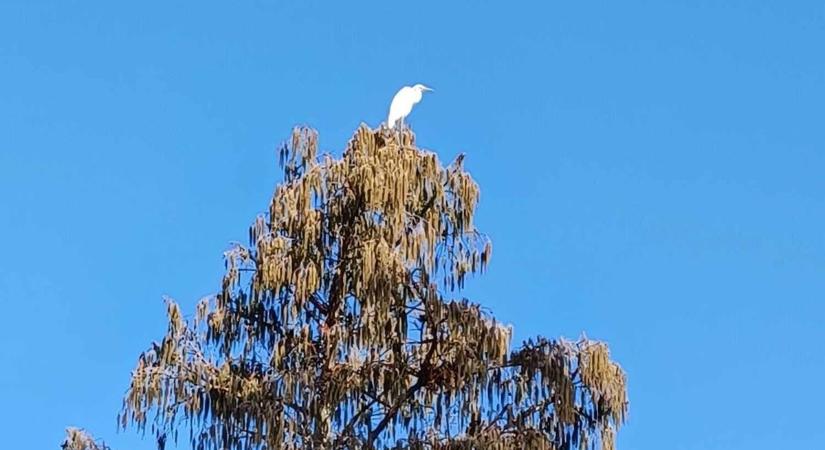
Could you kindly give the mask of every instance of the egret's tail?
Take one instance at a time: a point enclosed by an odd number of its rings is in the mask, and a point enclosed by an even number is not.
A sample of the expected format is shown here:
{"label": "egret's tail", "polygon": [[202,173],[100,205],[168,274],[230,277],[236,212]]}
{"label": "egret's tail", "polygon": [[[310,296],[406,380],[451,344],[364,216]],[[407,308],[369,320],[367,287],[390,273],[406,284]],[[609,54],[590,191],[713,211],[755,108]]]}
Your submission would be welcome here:
{"label": "egret's tail", "polygon": [[395,129],[401,118],[397,117],[389,116],[387,120],[386,124],[389,129]]}

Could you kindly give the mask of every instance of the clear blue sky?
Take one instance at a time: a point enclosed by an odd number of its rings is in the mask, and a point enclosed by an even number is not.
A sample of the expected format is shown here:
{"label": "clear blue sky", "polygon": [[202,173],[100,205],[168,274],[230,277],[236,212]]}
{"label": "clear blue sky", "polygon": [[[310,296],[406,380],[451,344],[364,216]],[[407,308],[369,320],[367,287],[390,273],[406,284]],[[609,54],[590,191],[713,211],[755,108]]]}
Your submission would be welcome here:
{"label": "clear blue sky", "polygon": [[83,425],[121,450],[154,448],[131,432],[115,433],[115,417],[138,353],[164,334],[163,294],[176,298],[187,308],[219,287],[223,251],[231,240],[245,240],[247,224],[265,208],[277,179],[275,148],[299,122],[319,129],[323,148],[338,153],[360,121],[376,126],[385,116],[391,96],[402,85],[423,82],[435,88],[409,117],[421,144],[449,160],[461,151],[483,191],[477,224],[494,239],[494,256],[488,275],[471,281],[467,294],[515,326],[517,339],[535,335],[602,338],[629,374],[630,418],[619,437],[620,448],[632,450],[821,448],[825,435],[823,378],[825,374],[825,5],[822,1],[732,1],[510,2],[186,2],[143,2],[3,0],[0,4],[0,263],[0,424],[6,449],[56,449],[66,425]]}

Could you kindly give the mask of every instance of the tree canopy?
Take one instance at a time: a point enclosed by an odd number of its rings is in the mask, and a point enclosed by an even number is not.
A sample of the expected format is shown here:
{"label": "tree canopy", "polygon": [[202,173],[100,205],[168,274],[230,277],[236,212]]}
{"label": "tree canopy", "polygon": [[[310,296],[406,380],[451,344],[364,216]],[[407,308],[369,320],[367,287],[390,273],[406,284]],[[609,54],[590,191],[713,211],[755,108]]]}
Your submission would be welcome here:
{"label": "tree canopy", "polygon": [[480,189],[462,165],[463,156],[445,168],[434,153],[417,148],[412,131],[372,130],[362,125],[355,133],[340,158],[319,154],[316,131],[298,127],[280,152],[283,180],[276,188],[267,213],[259,216],[249,228],[248,245],[235,245],[225,253],[226,271],[218,294],[199,303],[193,316],[186,318],[176,303],[167,301],[168,327],[166,335],[138,358],[118,424],[154,433],[160,445],[186,431],[193,448],[206,450],[289,449],[614,449],[614,433],[624,420],[627,409],[624,371],[610,360],[606,344],[585,339],[576,342],[536,337],[511,350],[511,332],[479,305],[459,296],[467,277],[485,271],[493,250],[489,239],[475,228],[473,220]]}

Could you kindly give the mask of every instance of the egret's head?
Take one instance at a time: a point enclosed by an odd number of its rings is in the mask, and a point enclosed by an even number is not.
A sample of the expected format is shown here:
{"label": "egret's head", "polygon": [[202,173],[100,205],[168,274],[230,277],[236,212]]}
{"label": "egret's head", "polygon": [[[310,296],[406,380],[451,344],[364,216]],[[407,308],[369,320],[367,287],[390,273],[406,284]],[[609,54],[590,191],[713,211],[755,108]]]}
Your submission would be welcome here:
{"label": "egret's head", "polygon": [[434,90],[422,84],[417,84],[413,86],[413,89],[417,90],[419,92],[432,91]]}

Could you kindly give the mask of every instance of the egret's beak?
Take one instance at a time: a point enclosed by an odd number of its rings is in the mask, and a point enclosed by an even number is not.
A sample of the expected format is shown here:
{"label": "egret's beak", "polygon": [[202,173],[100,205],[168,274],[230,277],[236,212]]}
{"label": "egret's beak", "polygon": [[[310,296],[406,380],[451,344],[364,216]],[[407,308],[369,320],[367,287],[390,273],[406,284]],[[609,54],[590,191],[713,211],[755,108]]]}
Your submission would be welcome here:
{"label": "egret's beak", "polygon": [[422,90],[425,91],[429,91],[431,92],[435,91],[433,89],[426,86],[422,86]]}

